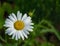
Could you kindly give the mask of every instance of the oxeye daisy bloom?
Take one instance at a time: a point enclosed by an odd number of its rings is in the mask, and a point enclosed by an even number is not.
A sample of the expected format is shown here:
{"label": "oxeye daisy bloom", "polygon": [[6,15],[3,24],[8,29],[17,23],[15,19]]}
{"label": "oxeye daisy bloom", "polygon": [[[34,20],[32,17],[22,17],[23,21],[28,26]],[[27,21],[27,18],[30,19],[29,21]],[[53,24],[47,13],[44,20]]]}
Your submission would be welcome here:
{"label": "oxeye daisy bloom", "polygon": [[17,40],[21,38],[24,40],[26,38],[28,38],[27,34],[28,36],[29,32],[29,31],[33,31],[34,26],[33,28],[34,22],[33,24],[30,16],[27,16],[27,14],[24,14],[22,17],[22,13],[19,12],[21,11],[17,11],[17,17],[14,13],[10,14],[10,17],[9,15],[5,22],[4,26],[7,27],[9,28],[7,28],[5,33],[13,37],[11,38]]}

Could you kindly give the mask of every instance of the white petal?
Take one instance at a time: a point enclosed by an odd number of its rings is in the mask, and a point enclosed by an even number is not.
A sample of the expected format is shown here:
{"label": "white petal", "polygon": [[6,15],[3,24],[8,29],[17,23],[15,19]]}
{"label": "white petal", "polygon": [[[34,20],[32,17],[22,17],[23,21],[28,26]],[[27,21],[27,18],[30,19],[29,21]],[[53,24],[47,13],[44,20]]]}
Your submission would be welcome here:
{"label": "white petal", "polygon": [[11,35],[16,31],[11,30],[13,31],[8,34]]}
{"label": "white petal", "polygon": [[15,40],[18,40],[18,35],[17,34],[19,33],[16,32]]}
{"label": "white petal", "polygon": [[11,32],[11,28],[8,28],[5,33],[8,34]]}
{"label": "white petal", "polygon": [[15,22],[16,21],[10,13],[10,16],[8,16],[11,21]]}
{"label": "white petal", "polygon": [[26,21],[25,26],[31,26],[35,24],[30,22],[27,23]]}
{"label": "white petal", "polygon": [[24,37],[21,30],[20,32],[19,32],[22,39],[24,40]]}
{"label": "white petal", "polygon": [[7,24],[12,25],[14,23],[6,22],[4,23]]}
{"label": "white petal", "polygon": [[35,27],[29,25],[27,26],[26,27],[26,28],[30,28],[31,29]]}
{"label": "white petal", "polygon": [[13,23],[10,19],[6,19],[4,26],[7,27],[13,27]]}
{"label": "white petal", "polygon": [[35,27],[32,26],[28,28],[32,29]]}
{"label": "white petal", "polygon": [[27,14],[24,14],[22,18],[22,20],[25,20],[27,18]]}
{"label": "white petal", "polygon": [[13,12],[12,14],[13,18],[16,20],[17,20],[16,16]]}
{"label": "white petal", "polygon": [[8,22],[13,23],[13,21],[11,21],[11,20],[7,18],[5,22],[5,23]]}
{"label": "white petal", "polygon": [[24,23],[27,25],[31,23],[32,21],[30,19],[26,19],[25,21],[24,19]]}
{"label": "white petal", "polygon": [[15,32],[12,36],[12,39],[15,39],[13,38],[17,35],[16,34]]}
{"label": "white petal", "polygon": [[31,29],[26,29],[29,31],[34,31]]}
{"label": "white petal", "polygon": [[[31,17],[29,16],[25,19],[31,19]],[[27,14],[26,13],[26,15],[27,15]]]}
{"label": "white petal", "polygon": [[32,26],[28,27],[31,28],[35,28]]}
{"label": "white petal", "polygon": [[29,34],[29,32],[25,30],[23,31],[27,34]]}
{"label": "white petal", "polygon": [[14,24],[12,22],[8,22],[6,20],[4,25],[6,28],[6,25],[8,25],[7,28],[8,26],[13,27]]}
{"label": "white petal", "polygon": [[31,20],[31,17],[30,16],[25,19],[27,19]]}
{"label": "white petal", "polygon": [[20,33],[18,31],[17,36],[19,40],[20,38]]}
{"label": "white petal", "polygon": [[27,38],[28,38],[27,34],[23,31],[22,30],[22,34]]}
{"label": "white petal", "polygon": [[22,16],[22,12],[21,14],[19,10],[17,13],[17,19],[20,20],[21,20]]}
{"label": "white petal", "polygon": [[34,25],[34,23],[30,23],[30,25]]}
{"label": "white petal", "polygon": [[6,27],[9,27],[13,28],[13,26],[8,24],[3,25]]}

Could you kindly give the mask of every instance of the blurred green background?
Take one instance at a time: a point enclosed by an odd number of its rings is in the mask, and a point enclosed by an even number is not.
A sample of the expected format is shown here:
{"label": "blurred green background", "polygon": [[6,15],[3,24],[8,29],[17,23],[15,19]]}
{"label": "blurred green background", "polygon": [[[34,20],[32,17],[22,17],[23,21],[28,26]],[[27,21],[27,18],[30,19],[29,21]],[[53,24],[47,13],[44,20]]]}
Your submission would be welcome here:
{"label": "blurred green background", "polygon": [[[60,46],[60,0],[0,0],[0,46]],[[16,14],[18,10],[24,14],[25,13],[27,13],[29,17],[30,15],[34,24],[34,29],[33,30],[35,31],[31,32],[30,31],[30,35],[28,35],[28,39],[25,39],[24,41],[20,39],[21,40],[15,41],[17,40],[12,40],[11,37],[5,34],[5,27],[3,27],[3,25],[5,21],[5,20],[9,15],[9,14],[13,13],[12,12]]]}

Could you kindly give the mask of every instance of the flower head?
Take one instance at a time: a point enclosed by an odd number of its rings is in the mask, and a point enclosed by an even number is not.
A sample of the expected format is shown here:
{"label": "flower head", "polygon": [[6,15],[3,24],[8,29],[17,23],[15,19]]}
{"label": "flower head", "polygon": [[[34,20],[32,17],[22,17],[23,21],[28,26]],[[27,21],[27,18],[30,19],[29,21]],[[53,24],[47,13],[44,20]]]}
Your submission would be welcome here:
{"label": "flower head", "polygon": [[29,37],[27,36],[29,33],[29,31],[33,31],[32,28],[33,30],[33,26],[31,26],[35,24],[34,23],[33,24],[30,16],[27,16],[27,14],[24,14],[22,17],[22,12],[21,14],[19,10],[17,13],[17,17],[14,13],[10,14],[10,17],[9,15],[5,22],[4,26],[7,27],[9,28],[7,28],[5,33],[9,35],[12,35],[12,39],[16,38],[14,39],[17,40],[21,38],[24,40],[24,37],[27,38]]}

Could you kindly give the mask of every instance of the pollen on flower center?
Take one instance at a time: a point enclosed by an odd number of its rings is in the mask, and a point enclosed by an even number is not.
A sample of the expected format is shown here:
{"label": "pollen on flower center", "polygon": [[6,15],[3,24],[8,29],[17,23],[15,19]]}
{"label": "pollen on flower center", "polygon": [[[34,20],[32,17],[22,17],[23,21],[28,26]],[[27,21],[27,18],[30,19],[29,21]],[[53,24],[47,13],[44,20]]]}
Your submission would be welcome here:
{"label": "pollen on flower center", "polygon": [[14,28],[17,30],[22,30],[24,27],[24,22],[22,21],[16,21],[14,24]]}

